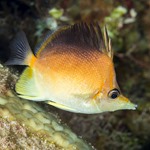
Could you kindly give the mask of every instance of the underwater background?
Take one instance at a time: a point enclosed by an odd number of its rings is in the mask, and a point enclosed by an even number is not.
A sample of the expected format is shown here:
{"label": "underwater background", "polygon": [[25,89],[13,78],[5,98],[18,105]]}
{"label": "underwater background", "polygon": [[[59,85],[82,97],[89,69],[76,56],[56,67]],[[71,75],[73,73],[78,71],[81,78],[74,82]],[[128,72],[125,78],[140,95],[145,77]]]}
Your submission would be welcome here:
{"label": "underwater background", "polygon": [[[99,22],[102,28],[106,24],[109,31],[109,35],[112,40],[112,46],[114,50],[114,60],[118,82],[122,91],[130,100],[138,105],[138,109],[135,111],[126,110],[108,113],[105,113],[93,115],[88,115],[76,114],[60,110],[51,106],[42,103],[40,104],[46,111],[58,114],[63,122],[69,126],[72,130],[72,131],[92,145],[98,150],[150,150],[150,18],[150,0],[104,0],[47,0],[0,0],[0,60],[3,64],[8,59],[10,52],[9,43],[17,32],[20,30],[24,30],[27,35],[30,44],[32,48],[40,41],[42,40],[43,36],[48,30],[52,30],[58,27],[58,26],[67,25],[82,21],[91,22],[95,21]],[[17,67],[12,67],[20,72],[25,68],[16,66]]]}

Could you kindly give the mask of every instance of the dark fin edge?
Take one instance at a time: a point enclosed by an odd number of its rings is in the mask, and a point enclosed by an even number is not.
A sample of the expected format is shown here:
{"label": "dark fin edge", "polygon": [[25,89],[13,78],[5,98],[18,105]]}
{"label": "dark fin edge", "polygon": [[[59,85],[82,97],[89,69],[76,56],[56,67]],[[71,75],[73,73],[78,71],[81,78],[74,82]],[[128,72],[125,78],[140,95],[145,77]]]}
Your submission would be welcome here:
{"label": "dark fin edge", "polygon": [[59,32],[54,35],[52,40],[51,41],[52,44],[60,44],[58,43],[74,45],[80,47],[92,49],[96,49],[101,51],[105,48],[102,34],[101,29],[98,23],[93,23],[89,24],[85,23],[81,22],[83,23],[78,23],[68,27],[69,28],[62,28]]}
{"label": "dark fin edge", "polygon": [[24,32],[22,31],[20,31],[20,32],[16,34],[15,38],[13,40],[10,44],[11,54],[10,52],[10,57],[6,63],[5,61],[5,65],[28,65],[26,61],[27,56],[29,55],[33,55],[33,54],[29,45],[28,41]]}
{"label": "dark fin edge", "polygon": [[77,23],[73,25],[69,26],[65,26],[52,33],[47,36],[46,37],[44,41],[42,42],[38,48],[36,48],[35,53],[36,56],[40,54],[41,51],[48,47],[54,46],[52,47],[54,47],[61,44],[62,45],[72,45],[83,48],[89,50],[96,49],[101,52],[104,52],[105,48],[105,44],[103,38],[102,32],[100,27],[98,23],[93,23],[89,24],[85,23],[81,22],[83,23]]}

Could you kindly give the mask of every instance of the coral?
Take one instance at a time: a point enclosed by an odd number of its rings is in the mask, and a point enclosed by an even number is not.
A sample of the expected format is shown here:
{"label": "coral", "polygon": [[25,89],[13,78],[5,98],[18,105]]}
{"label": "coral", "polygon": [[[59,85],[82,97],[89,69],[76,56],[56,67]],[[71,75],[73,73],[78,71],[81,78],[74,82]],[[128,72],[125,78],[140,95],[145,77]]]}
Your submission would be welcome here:
{"label": "coral", "polygon": [[59,150],[63,149],[70,150],[77,149],[84,150],[89,150],[93,148],[90,146],[81,139],[76,136],[67,126],[62,124],[59,118],[55,115],[49,112],[44,111],[39,105],[34,102],[29,101],[20,99],[12,92],[12,88],[16,81],[18,75],[14,75],[6,68],[2,66],[0,68],[0,83],[1,81],[0,88],[0,145],[1,145],[0,149],[4,150],[7,149],[30,149]]}

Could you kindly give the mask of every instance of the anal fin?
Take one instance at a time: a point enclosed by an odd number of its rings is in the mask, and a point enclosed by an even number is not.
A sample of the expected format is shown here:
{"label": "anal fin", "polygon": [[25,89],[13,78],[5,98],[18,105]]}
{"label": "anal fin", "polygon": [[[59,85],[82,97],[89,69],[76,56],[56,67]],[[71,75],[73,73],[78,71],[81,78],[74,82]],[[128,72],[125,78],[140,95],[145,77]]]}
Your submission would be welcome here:
{"label": "anal fin", "polygon": [[64,110],[72,112],[76,112],[75,111],[74,109],[69,107],[62,104],[57,103],[52,101],[47,101],[44,103],[46,103],[53,106],[61,109]]}

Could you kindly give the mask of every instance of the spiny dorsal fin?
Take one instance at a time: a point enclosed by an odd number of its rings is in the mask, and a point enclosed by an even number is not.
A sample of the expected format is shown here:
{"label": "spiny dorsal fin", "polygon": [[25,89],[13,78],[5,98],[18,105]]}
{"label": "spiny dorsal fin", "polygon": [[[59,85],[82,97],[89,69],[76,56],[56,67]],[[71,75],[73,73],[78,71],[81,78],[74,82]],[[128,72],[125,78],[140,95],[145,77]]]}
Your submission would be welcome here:
{"label": "spiny dorsal fin", "polygon": [[59,33],[55,35],[52,41],[53,44],[57,43],[58,45],[60,41],[62,44],[74,45],[80,47],[92,49],[96,49],[101,51],[104,47],[104,44],[101,30],[99,25],[97,24],[99,23],[91,24],[82,23],[79,23],[75,24],[59,31]]}
{"label": "spiny dorsal fin", "polygon": [[[60,45],[64,46],[63,45],[67,46],[68,45],[72,45],[78,47],[79,47],[88,51],[89,50],[95,50],[95,49],[106,54],[110,57],[112,57],[111,48],[111,42],[105,39],[105,41],[104,42],[103,37],[99,24],[97,23],[93,23],[89,24],[83,23],[78,23],[70,26],[64,27],[63,27],[59,29],[55,32],[50,35],[45,40],[41,45],[36,53],[37,56],[40,55],[40,52],[47,48],[54,47]],[[108,35],[105,31],[104,33],[105,33],[107,37],[108,39]]]}
{"label": "spiny dorsal fin", "polygon": [[113,59],[113,52],[111,44],[111,39],[109,38],[106,25],[104,27],[104,37],[105,47],[105,51],[104,51],[109,57]]}
{"label": "spiny dorsal fin", "polygon": [[51,30],[50,31],[49,30],[41,41],[40,43],[39,41],[38,45],[37,43],[33,51],[34,55],[35,55],[39,52],[39,48],[40,50],[45,42],[46,44],[46,42],[50,37],[56,30]]}

